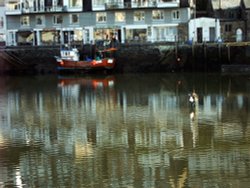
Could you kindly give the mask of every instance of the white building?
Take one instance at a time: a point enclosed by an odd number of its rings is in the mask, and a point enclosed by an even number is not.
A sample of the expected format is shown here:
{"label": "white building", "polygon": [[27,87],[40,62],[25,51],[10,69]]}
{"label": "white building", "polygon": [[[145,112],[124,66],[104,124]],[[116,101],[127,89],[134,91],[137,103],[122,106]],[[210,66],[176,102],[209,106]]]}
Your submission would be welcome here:
{"label": "white building", "polygon": [[187,25],[192,13],[188,0],[116,0],[112,1],[108,0],[62,0],[58,1],[46,0],[6,0],[5,4],[6,8],[7,32],[7,45],[39,45],[53,45],[66,44],[72,41],[79,44],[86,43],[95,43],[115,37],[122,43],[138,42],[152,42],[163,41],[174,42],[180,39],[184,35],[179,32],[180,28],[185,31],[185,38],[187,34]]}
{"label": "white building", "polygon": [[189,22],[188,30],[189,40],[195,42],[214,42],[219,40],[221,36],[220,33],[220,21],[218,20],[220,19],[200,17],[202,18],[191,19]]}
{"label": "white building", "polygon": [[6,34],[5,36],[6,32],[6,25],[5,16],[5,12],[4,1],[2,0],[0,0],[0,46],[4,44],[5,44],[6,38]]}

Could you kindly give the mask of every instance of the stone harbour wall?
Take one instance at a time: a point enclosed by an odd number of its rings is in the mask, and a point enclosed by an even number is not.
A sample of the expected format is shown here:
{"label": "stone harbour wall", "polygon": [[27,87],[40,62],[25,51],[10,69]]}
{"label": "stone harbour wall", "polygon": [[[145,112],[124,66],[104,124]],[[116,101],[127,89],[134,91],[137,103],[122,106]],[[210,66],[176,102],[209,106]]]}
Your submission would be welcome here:
{"label": "stone harbour wall", "polygon": [[[250,48],[248,43],[239,45],[233,44],[202,44],[192,45],[172,43],[162,43],[154,44],[150,43],[146,44],[121,44],[117,47],[118,49],[115,54],[117,64],[114,70],[115,73],[144,72],[168,72],[191,71],[221,71],[222,65],[243,65],[245,66],[250,64]],[[54,57],[60,55],[60,47],[58,46],[30,47],[27,46],[23,47],[16,47],[0,48],[0,73],[32,73],[36,74],[45,73],[57,73],[56,66],[56,61]],[[90,45],[78,46],[82,57],[93,52],[93,46]]]}

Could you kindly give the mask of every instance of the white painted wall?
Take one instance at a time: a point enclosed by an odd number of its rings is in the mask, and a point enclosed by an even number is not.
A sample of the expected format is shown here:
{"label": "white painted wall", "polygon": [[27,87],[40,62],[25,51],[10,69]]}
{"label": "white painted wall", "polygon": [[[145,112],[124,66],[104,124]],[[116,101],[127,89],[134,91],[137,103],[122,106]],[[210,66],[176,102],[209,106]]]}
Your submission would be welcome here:
{"label": "white painted wall", "polygon": [[5,8],[4,6],[0,6],[0,42],[6,41],[6,21],[5,12]]}
{"label": "white painted wall", "polygon": [[189,26],[188,30],[189,30],[188,34],[189,36],[189,40],[192,41],[197,42],[198,38],[197,37],[197,28],[202,28],[202,41],[205,42],[213,42],[215,41],[210,41],[210,34],[209,29],[212,27],[216,28],[215,29],[215,39],[217,40],[221,37],[220,32],[220,23],[218,19],[211,18],[207,18],[203,17],[201,18],[191,19],[189,22]]}

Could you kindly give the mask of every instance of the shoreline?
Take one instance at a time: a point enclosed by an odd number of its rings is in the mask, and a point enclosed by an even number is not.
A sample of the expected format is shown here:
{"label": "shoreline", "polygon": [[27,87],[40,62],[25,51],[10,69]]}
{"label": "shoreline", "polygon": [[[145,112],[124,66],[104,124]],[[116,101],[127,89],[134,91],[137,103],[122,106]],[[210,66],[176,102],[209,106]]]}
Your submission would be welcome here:
{"label": "shoreline", "polygon": [[[227,71],[231,72],[238,71],[245,71],[250,72],[249,65],[250,67],[250,43],[223,43],[219,44],[213,43],[206,43],[193,45],[173,43],[143,43],[139,44],[119,44],[118,49],[115,55],[117,63],[113,73],[122,73],[139,72],[143,73],[152,72],[196,72],[223,72]],[[0,48],[0,74],[13,74],[18,73],[27,74],[40,74],[57,73],[55,56],[60,54],[60,46],[20,46],[16,47],[8,47]],[[82,55],[91,53],[92,45],[83,45],[78,47]]]}

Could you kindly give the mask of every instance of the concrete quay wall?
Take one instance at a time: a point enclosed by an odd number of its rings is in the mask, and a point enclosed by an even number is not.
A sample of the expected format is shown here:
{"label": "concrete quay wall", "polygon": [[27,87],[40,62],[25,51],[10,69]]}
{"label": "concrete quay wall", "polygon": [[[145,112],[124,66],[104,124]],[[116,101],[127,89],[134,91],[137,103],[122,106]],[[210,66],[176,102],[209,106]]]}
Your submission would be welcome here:
{"label": "concrete quay wall", "polygon": [[[176,44],[162,43],[154,44],[151,43],[147,44],[120,44],[117,51],[114,53],[117,60],[117,64],[114,72],[120,73],[137,72],[156,72],[201,71],[221,71],[222,65],[238,65],[239,67],[242,65],[250,65],[250,48],[249,44],[200,44],[196,45]],[[0,49],[0,73],[56,73],[56,62],[54,56],[58,56],[60,53],[60,46],[30,47],[26,46],[24,47],[9,47]],[[93,51],[93,46],[88,45],[78,46],[82,56],[89,54]]]}
{"label": "concrete quay wall", "polygon": [[[194,45],[178,44],[151,44],[145,45],[125,45],[119,50],[117,54],[119,63],[117,69],[121,72],[166,72],[193,71],[199,71],[220,72],[223,65],[238,65],[239,67],[243,64],[246,68],[246,64],[250,66],[250,48],[249,44],[200,44]],[[240,72],[243,69],[239,69]]]}

